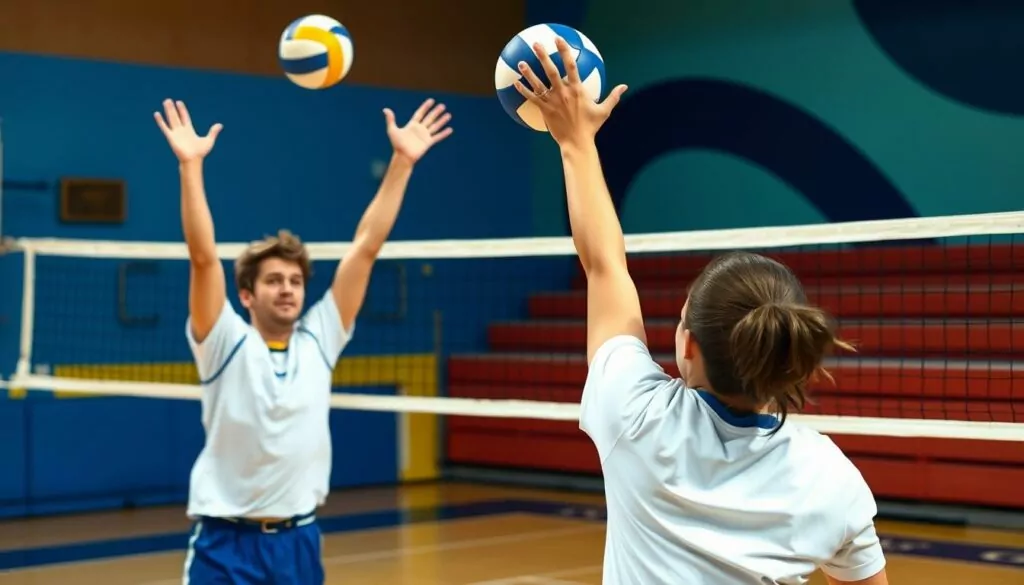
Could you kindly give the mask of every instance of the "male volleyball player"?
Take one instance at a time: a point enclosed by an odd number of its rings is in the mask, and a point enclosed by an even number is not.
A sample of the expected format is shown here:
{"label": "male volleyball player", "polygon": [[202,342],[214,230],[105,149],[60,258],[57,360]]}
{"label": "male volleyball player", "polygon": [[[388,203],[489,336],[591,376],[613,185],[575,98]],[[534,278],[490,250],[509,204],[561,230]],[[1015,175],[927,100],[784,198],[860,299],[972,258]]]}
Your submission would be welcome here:
{"label": "male volleyball player", "polygon": [[207,439],[191,473],[188,515],[196,521],[185,561],[185,584],[314,584],[324,582],[320,534],[313,511],[324,502],[329,486],[331,447],[328,422],[332,372],[338,357],[350,339],[363,301],[375,260],[395,222],[414,164],[434,145],[452,133],[446,108],[427,99],[403,128],[396,125],[392,110],[384,109],[387,134],[395,152],[378,191],[359,222],[352,245],[337,268],[331,288],[302,315],[311,261],[302,243],[286,231],[250,246],[235,262],[235,274],[240,300],[250,319],[248,323],[235,312],[227,298],[225,274],[215,245],[214,228],[204,189],[203,163],[223,127],[216,123],[204,137],[196,133],[184,103],[165,100],[164,113],[153,116],[179,161],[182,222],[190,260],[189,316],[185,333],[195,358],[202,386],[202,417]]}
{"label": "male volleyball player", "polygon": [[587,351],[589,370],[583,393],[580,426],[594,441],[603,467],[608,516],[603,581],[606,585],[681,583],[764,585],[805,583],[819,567],[831,583],[887,584],[884,556],[874,528],[875,501],[859,472],[827,437],[793,424],[783,425],[787,409],[802,405],[807,379],[821,372],[822,356],[838,342],[824,313],[808,305],[800,284],[789,270],[772,260],[753,254],[730,254],[710,264],[691,287],[676,334],[677,360],[683,380],[670,379],[649,354],[637,290],[628,273],[623,236],[603,176],[594,137],[627,88],[618,85],[602,104],[588,100],[567,44],[559,39],[557,46],[567,74],[564,81],[541,45],[533,47],[550,84],[548,88],[524,62],[519,67],[533,91],[516,82],[523,97],[538,106],[561,151],[572,236],[587,277]]}

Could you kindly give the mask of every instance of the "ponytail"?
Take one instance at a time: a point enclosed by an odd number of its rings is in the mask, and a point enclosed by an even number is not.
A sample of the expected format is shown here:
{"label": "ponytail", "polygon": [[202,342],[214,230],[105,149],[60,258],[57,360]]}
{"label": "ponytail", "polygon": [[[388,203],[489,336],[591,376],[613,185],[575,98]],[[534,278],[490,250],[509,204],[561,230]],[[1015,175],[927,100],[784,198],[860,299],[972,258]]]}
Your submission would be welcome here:
{"label": "ponytail", "polygon": [[747,313],[733,328],[730,335],[730,344],[736,377],[741,386],[743,396],[756,404],[774,404],[783,421],[791,408],[800,409],[807,403],[806,387],[808,382],[822,376],[832,379],[820,364],[835,346],[852,351],[851,346],[835,337],[834,325],[821,309],[800,304],[766,303]]}

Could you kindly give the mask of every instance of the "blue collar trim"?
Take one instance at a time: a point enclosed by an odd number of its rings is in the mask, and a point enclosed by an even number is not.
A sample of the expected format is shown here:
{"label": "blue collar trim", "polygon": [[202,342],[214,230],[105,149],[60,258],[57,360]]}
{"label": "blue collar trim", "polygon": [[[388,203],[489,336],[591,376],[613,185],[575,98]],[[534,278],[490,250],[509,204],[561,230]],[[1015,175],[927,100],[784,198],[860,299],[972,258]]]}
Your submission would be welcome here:
{"label": "blue collar trim", "polygon": [[712,408],[719,417],[728,424],[736,427],[749,428],[757,427],[764,429],[771,430],[777,427],[779,423],[778,418],[772,415],[758,413],[746,415],[737,415],[730,411],[727,406],[711,393],[703,390],[696,390],[697,394]]}

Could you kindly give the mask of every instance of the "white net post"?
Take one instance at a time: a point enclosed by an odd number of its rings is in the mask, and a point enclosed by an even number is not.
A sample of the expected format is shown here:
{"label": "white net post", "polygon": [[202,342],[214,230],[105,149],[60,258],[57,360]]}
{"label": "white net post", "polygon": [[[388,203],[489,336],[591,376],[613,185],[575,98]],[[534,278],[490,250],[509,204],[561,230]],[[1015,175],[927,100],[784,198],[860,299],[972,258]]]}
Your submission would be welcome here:
{"label": "white net post", "polygon": [[32,367],[32,349],[33,345],[35,308],[36,258],[36,251],[30,248],[23,250],[23,283],[21,321],[19,345],[19,356],[16,366],[15,379],[30,377]]}

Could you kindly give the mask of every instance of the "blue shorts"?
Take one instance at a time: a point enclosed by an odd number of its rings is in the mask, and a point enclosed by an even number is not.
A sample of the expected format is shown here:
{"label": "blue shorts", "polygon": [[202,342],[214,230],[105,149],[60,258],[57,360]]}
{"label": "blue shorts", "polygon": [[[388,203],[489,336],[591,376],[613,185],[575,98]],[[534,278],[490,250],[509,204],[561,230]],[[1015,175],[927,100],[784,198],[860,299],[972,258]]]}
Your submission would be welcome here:
{"label": "blue shorts", "polygon": [[313,514],[294,519],[290,526],[279,523],[268,527],[257,523],[213,518],[201,518],[195,524],[189,543],[184,572],[186,585],[322,585],[325,579],[321,556],[321,534]]}

